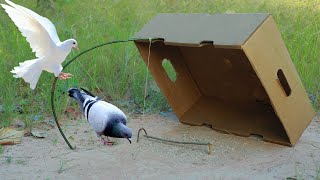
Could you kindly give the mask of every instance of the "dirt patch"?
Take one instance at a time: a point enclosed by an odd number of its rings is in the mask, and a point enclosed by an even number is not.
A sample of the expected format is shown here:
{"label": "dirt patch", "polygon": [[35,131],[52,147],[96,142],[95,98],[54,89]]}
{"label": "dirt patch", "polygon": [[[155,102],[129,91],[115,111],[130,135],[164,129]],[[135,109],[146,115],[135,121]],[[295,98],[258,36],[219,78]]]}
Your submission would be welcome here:
{"label": "dirt patch", "polygon": [[[56,128],[48,130],[48,136],[40,140],[33,137],[24,137],[21,144],[13,146],[6,146],[4,152],[0,158],[0,171],[1,179],[132,179],[228,179],[232,178],[243,179],[255,179],[259,178],[276,179],[284,179],[288,177],[302,177],[306,179],[313,179],[320,175],[320,140],[319,135],[320,129],[319,116],[315,118],[304,133],[295,147],[287,147],[262,141],[258,139],[241,137],[217,132],[207,127],[198,127],[181,124],[173,117],[169,116],[165,117],[158,115],[146,115],[142,116],[130,116],[128,126],[134,130],[133,144],[131,144],[125,139],[114,139],[117,144],[113,146],[103,146],[85,120],[75,121],[65,121],[62,128],[73,145],[77,147],[75,151],[69,149]],[[141,138],[139,143],[136,143],[137,130],[141,127],[145,128],[150,135],[177,140],[186,141],[213,142],[214,146],[214,157],[208,156],[208,146],[180,145],[168,143],[159,143],[158,141]]]}

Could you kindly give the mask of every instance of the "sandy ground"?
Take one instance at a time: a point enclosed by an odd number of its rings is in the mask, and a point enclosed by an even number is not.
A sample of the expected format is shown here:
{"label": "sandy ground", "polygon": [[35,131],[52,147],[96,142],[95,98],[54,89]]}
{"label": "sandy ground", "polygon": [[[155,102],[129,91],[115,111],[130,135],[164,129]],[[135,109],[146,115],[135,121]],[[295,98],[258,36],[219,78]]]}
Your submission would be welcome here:
{"label": "sandy ground", "polygon": [[[131,144],[125,139],[114,139],[117,144],[111,147],[102,145],[98,140],[85,120],[75,121],[64,121],[63,127],[72,144],[77,146],[75,151],[69,149],[56,128],[47,128],[48,137],[42,139],[38,139],[32,136],[24,137],[21,144],[12,146],[6,146],[4,152],[0,158],[0,179],[71,179],[189,179],[285,179],[289,177],[301,177],[305,179],[314,179],[320,175],[320,120],[319,116],[315,118],[306,130],[295,147],[287,147],[262,141],[253,137],[246,138],[217,132],[207,127],[195,127],[179,123],[174,117],[154,115],[135,116],[131,115],[128,124],[134,131],[133,143]],[[145,128],[150,135],[178,140],[189,141],[210,142],[214,143],[214,155],[210,158],[207,146],[181,145],[162,143],[142,137],[138,143],[136,142],[137,132],[140,127]]]}

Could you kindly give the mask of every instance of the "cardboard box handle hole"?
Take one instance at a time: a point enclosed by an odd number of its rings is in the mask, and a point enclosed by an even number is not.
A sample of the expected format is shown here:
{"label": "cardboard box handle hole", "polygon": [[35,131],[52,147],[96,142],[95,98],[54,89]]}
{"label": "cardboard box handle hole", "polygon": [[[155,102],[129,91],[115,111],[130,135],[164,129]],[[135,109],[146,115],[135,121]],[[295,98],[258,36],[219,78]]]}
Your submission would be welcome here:
{"label": "cardboard box handle hole", "polygon": [[202,41],[200,42],[200,46],[203,46],[214,45],[214,41],[209,41],[205,40],[207,41]]}
{"label": "cardboard box handle hole", "polygon": [[279,69],[277,72],[278,81],[281,86],[287,97],[290,96],[291,92],[291,89],[285,76],[283,71],[281,70],[283,69]]}
{"label": "cardboard box handle hole", "polygon": [[175,82],[177,78],[177,75],[175,69],[172,64],[170,60],[166,59],[163,59],[162,63],[162,67],[163,67],[167,75],[172,82]]}

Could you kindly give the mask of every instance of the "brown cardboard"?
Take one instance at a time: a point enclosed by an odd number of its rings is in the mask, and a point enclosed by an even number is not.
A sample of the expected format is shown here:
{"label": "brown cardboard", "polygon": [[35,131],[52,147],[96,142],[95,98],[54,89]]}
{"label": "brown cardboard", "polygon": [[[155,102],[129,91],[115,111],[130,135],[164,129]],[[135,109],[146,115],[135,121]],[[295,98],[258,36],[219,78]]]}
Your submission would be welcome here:
{"label": "brown cardboard", "polygon": [[[211,125],[213,129],[248,137],[253,134],[262,136],[264,140],[287,145],[294,145],[310,122],[315,114],[299,77],[292,62],[275,23],[271,15],[267,14],[217,14],[213,15],[199,14],[159,14],[134,37],[143,39],[152,38],[160,38],[164,41],[152,41],[149,60],[149,41],[135,41],[136,46],[154,78],[181,122],[193,125]],[[178,75],[175,82],[171,81],[162,66],[162,60],[169,59]]]}

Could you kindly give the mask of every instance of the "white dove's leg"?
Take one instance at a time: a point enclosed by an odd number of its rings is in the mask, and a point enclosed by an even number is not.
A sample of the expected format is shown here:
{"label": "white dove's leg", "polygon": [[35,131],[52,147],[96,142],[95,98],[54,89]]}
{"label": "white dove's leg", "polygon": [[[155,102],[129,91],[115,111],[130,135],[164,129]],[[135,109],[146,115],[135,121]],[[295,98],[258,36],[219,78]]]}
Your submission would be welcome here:
{"label": "white dove's leg", "polygon": [[68,73],[63,73],[62,71],[59,75],[59,79],[64,80],[71,78],[72,74]]}
{"label": "white dove's leg", "polygon": [[40,62],[38,61],[42,59],[40,57],[39,59],[29,60],[20,63],[20,66],[14,68],[14,69],[10,72],[15,74],[14,77],[17,78],[23,78],[25,81],[26,82],[30,83],[30,87],[31,89],[35,89],[37,83],[40,76],[42,72],[42,67]]}

